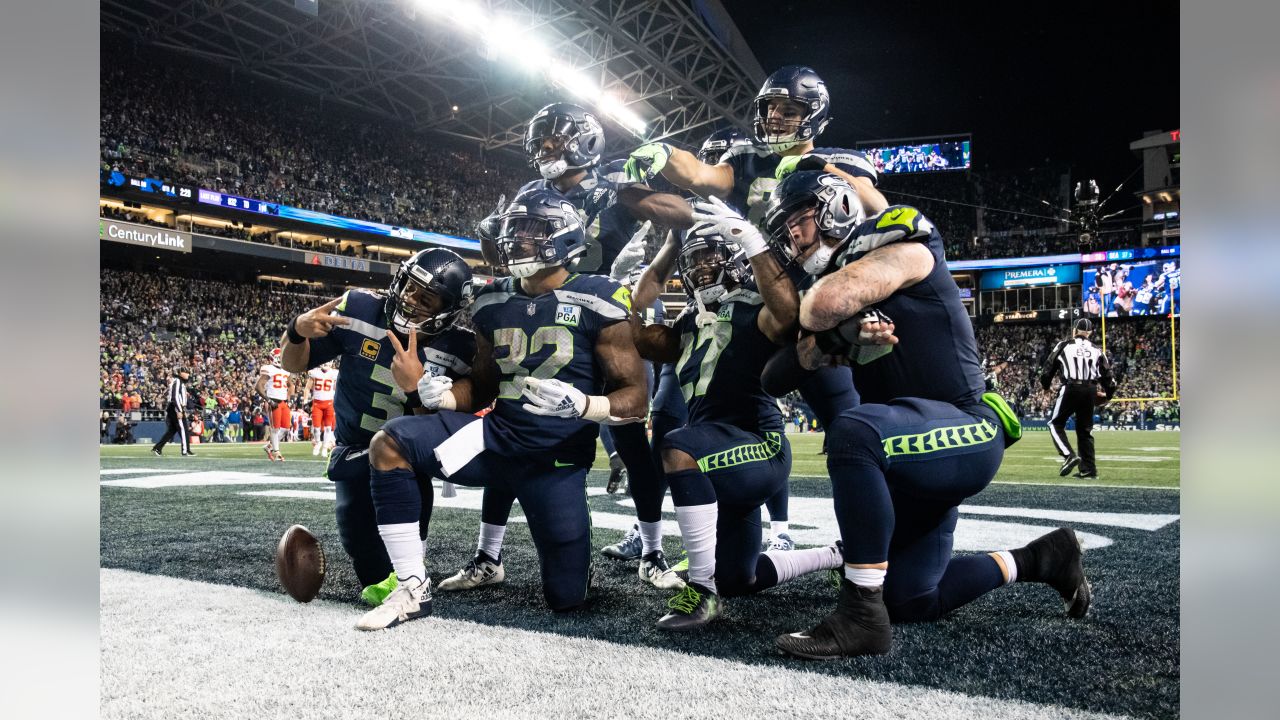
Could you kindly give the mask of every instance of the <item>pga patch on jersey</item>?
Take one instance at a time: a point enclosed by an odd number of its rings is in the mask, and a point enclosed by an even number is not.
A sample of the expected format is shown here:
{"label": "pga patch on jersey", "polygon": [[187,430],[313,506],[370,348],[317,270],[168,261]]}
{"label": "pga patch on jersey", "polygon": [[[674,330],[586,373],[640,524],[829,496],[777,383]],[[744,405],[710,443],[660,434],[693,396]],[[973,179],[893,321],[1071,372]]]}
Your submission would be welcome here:
{"label": "pga patch on jersey", "polygon": [[581,306],[573,304],[568,304],[562,303],[558,305],[553,321],[557,324],[576,327],[580,324],[581,318]]}

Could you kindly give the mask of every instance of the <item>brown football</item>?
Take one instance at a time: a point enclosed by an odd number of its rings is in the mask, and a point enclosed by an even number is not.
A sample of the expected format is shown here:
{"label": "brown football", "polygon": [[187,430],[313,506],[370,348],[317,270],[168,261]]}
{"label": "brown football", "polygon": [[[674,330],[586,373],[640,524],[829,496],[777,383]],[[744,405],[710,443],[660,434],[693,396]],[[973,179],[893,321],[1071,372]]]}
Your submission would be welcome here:
{"label": "brown football", "polygon": [[317,538],[304,526],[295,524],[286,530],[278,544],[276,552],[276,571],[280,582],[289,596],[300,602],[309,602],[317,596],[323,583],[325,574],[325,558],[323,550]]}

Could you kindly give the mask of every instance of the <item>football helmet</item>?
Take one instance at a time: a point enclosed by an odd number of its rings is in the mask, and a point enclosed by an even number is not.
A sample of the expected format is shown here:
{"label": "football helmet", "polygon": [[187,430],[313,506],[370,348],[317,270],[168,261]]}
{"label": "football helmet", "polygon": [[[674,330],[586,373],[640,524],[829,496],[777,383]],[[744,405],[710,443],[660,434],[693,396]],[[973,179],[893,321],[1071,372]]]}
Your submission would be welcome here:
{"label": "football helmet", "polygon": [[[865,211],[855,190],[842,177],[818,171],[800,171],[787,176],[775,189],[766,206],[764,217],[764,229],[768,242],[784,261],[792,265],[798,265],[807,273],[817,275],[825,270],[837,251],[848,242],[856,227],[865,220]],[[840,241],[833,247],[819,241],[817,250],[801,261],[799,257],[809,248],[798,248],[795,229],[792,220],[795,214],[813,208],[813,218],[820,235]]]}
{"label": "football helmet", "polygon": [[[567,103],[553,103],[542,108],[527,122],[524,145],[530,165],[545,179],[551,180],[559,177],[569,170],[588,168],[598,163],[605,149],[604,128],[594,115],[578,105]],[[559,157],[544,155],[542,145],[545,138],[555,138]]]}
{"label": "football helmet", "polygon": [[[824,82],[812,68],[799,65],[791,65],[778,69],[766,79],[755,100],[755,114],[753,129],[757,141],[768,146],[773,152],[782,152],[804,142],[814,139],[823,132],[829,121],[830,104],[828,91]],[[801,117],[794,121],[784,121],[788,127],[780,131],[770,131],[769,110],[770,102],[776,100],[793,100],[806,107]]]}
{"label": "football helmet", "polygon": [[577,210],[570,202],[557,192],[541,188],[532,188],[517,195],[503,213],[496,243],[501,264],[515,278],[528,277],[541,270],[566,264],[583,253],[588,245],[585,230]]}
{"label": "football helmet", "polygon": [[[452,325],[458,316],[470,302],[473,293],[471,268],[455,252],[442,248],[432,248],[420,251],[401,263],[388,289],[385,304],[385,312],[390,328],[404,334],[417,331],[436,336]],[[421,304],[422,300],[414,298],[422,290],[442,300],[441,309],[431,315]],[[425,320],[415,321],[415,317],[428,314]]]}
{"label": "football helmet", "polygon": [[749,138],[736,127],[728,127],[716,131],[706,138],[697,153],[698,160],[706,164],[713,165],[719,163],[724,154],[732,147],[737,144],[749,142]]}
{"label": "football helmet", "polygon": [[689,230],[676,261],[682,284],[690,295],[700,301],[704,306],[717,302],[729,292],[749,278],[750,270],[745,257],[736,244],[717,234],[695,235],[707,223],[700,223]]}

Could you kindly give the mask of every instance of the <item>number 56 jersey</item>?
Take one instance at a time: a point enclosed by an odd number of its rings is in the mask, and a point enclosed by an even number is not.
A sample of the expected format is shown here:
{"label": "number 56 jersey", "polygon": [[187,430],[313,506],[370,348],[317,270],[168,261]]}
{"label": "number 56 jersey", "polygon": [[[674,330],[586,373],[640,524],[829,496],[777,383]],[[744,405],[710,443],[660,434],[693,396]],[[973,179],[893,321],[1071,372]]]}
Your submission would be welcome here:
{"label": "number 56 jersey", "polygon": [[492,354],[499,373],[499,391],[494,410],[485,418],[484,447],[509,457],[525,457],[534,462],[590,465],[594,457],[598,424],[581,419],[540,416],[524,411],[522,395],[525,378],[554,379],[570,384],[587,395],[605,395],[605,374],[596,359],[595,348],[600,331],[613,324],[626,321],[630,313],[630,291],[604,276],[572,274],[559,289],[534,297],[525,294],[516,280],[507,277],[481,289],[471,307],[471,316],[478,333],[492,344]]}

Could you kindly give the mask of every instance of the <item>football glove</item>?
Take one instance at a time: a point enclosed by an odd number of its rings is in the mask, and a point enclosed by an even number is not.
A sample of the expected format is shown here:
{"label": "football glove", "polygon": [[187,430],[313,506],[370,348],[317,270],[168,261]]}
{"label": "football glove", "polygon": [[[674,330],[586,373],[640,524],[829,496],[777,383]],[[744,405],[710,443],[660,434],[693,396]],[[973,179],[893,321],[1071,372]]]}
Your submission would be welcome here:
{"label": "football glove", "polygon": [[653,224],[649,221],[645,221],[628,243],[619,253],[612,264],[610,272],[610,279],[616,282],[620,282],[628,276],[634,268],[644,261],[646,250],[646,244],[645,240]]}
{"label": "football glove", "polygon": [[433,375],[426,372],[419,381],[417,387],[419,397],[423,407],[428,410],[453,409],[451,388],[453,384],[452,379],[445,375]]}
{"label": "football glove", "polygon": [[696,236],[719,234],[726,240],[738,244],[750,258],[768,251],[769,247],[759,230],[736,211],[718,198],[712,196],[709,201],[694,202],[692,218],[695,223],[705,223],[709,224],[694,232]]}
{"label": "football glove", "polygon": [[623,167],[627,182],[638,183],[647,183],[660,173],[667,163],[672,152],[672,147],[665,143],[650,143],[640,147],[631,153]]}
{"label": "football glove", "polygon": [[581,418],[585,412],[588,404],[587,396],[581,391],[569,384],[555,379],[540,379],[529,377],[525,381],[522,395],[528,402],[521,404],[525,410],[536,415],[569,418]]}
{"label": "football glove", "polygon": [[783,157],[775,171],[775,179],[780,181],[792,173],[799,171],[824,171],[828,161],[820,156],[812,154]]}

